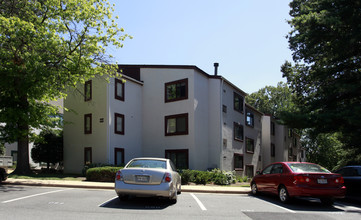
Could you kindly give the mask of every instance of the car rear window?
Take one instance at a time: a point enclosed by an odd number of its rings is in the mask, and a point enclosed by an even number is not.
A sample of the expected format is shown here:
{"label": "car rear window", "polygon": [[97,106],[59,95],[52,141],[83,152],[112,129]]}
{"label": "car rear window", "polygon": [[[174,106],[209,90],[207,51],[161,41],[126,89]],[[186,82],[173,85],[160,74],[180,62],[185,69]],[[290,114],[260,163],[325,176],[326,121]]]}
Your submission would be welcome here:
{"label": "car rear window", "polygon": [[287,164],[293,172],[298,173],[331,173],[331,172],[324,168],[316,164],[300,163],[287,163]]}
{"label": "car rear window", "polygon": [[166,161],[154,160],[134,160],[126,167],[129,168],[147,168],[162,169],[166,169]]}

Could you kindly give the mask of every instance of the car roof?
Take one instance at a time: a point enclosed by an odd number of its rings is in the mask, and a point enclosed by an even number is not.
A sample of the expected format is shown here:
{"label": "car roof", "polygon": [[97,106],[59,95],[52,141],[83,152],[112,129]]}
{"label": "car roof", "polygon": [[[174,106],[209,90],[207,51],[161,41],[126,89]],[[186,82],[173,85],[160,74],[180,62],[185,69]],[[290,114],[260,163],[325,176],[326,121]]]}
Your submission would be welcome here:
{"label": "car roof", "polygon": [[153,160],[166,161],[170,159],[162,158],[148,157],[140,157],[138,158],[134,158],[131,160]]}

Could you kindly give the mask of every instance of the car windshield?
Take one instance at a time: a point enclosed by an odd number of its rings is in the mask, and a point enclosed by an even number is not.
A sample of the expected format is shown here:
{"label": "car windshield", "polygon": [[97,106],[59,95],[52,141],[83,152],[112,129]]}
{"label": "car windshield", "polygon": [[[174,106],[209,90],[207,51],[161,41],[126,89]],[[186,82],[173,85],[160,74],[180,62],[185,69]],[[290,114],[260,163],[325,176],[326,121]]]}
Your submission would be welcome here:
{"label": "car windshield", "polygon": [[149,168],[162,169],[166,169],[166,161],[154,160],[134,160],[126,167],[129,168]]}
{"label": "car windshield", "polygon": [[287,163],[287,164],[291,169],[293,172],[298,173],[331,173],[331,172],[324,168],[316,164],[302,163]]}

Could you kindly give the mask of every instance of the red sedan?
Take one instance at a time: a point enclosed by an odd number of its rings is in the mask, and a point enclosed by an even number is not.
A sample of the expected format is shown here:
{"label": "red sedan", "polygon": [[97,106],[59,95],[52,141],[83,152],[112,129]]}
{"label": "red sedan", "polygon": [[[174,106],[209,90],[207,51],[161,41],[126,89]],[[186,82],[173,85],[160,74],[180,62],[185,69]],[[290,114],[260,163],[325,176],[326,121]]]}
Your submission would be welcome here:
{"label": "red sedan", "polygon": [[326,205],[332,205],[335,198],[345,198],[346,188],[344,185],[344,180],[342,176],[331,172],[317,164],[301,162],[277,162],[269,165],[256,175],[251,182],[251,191],[254,196],[259,192],[264,192],[278,195],[281,202],[286,203],[290,200],[291,197],[313,197],[318,198]]}

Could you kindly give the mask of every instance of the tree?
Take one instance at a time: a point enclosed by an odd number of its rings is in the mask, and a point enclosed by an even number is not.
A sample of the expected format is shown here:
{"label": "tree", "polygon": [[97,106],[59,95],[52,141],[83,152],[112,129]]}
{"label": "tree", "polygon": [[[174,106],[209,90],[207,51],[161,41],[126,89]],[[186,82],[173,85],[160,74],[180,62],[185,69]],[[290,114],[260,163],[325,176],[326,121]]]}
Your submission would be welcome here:
{"label": "tree", "polygon": [[280,82],[277,85],[277,87],[269,86],[262,88],[256,92],[246,96],[246,102],[265,114],[270,114],[276,117],[280,116],[282,112],[287,111],[293,111],[294,107],[292,100],[292,94],[286,83]]}
{"label": "tree", "polygon": [[292,18],[289,22],[293,30],[288,35],[290,48],[293,52],[293,64],[287,61],[281,68],[282,72],[295,96],[296,111],[285,114],[283,119],[291,126],[299,128],[311,128],[314,134],[323,134],[339,132],[341,140],[346,148],[353,149],[360,154],[361,150],[361,65],[361,0],[352,1],[344,0],[293,0],[290,4],[290,14]]}
{"label": "tree", "polygon": [[70,86],[74,87],[97,75],[110,74],[115,74],[115,65],[109,65],[112,56],[106,54],[106,47],[111,44],[118,48],[122,46],[122,41],[128,37],[112,18],[113,7],[105,0],[0,0],[0,135],[1,141],[11,143],[17,141],[18,145],[18,163],[14,172],[20,174],[31,172],[29,164],[28,146],[29,140],[33,140],[33,130],[56,126],[52,116],[57,114],[58,109],[47,102],[66,97],[66,89]]}
{"label": "tree", "polygon": [[40,133],[40,137],[34,144],[34,148],[32,148],[31,152],[31,156],[34,162],[39,163],[43,162],[47,163],[47,168],[49,171],[50,164],[55,164],[63,161],[63,137],[62,132],[61,132],[54,130],[45,130]]}

